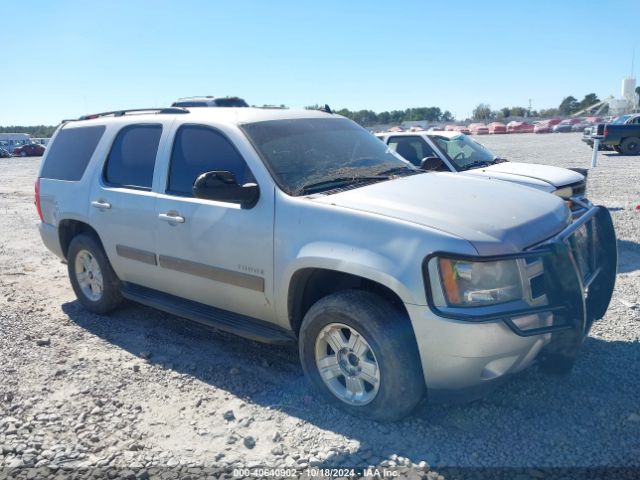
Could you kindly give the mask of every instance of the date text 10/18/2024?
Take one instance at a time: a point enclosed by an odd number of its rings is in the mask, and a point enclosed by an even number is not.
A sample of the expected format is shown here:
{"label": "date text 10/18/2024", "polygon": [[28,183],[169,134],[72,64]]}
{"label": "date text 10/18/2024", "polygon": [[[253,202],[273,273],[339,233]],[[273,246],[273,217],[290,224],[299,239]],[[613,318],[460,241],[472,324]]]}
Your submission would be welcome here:
{"label": "date text 10/18/2024", "polygon": [[233,470],[233,477],[251,477],[262,478],[266,477],[281,478],[299,477],[316,478],[322,477],[326,478],[355,477],[382,478],[394,478],[399,476],[400,472],[396,470],[378,467],[368,468],[312,468],[301,470],[293,468],[241,468]]}

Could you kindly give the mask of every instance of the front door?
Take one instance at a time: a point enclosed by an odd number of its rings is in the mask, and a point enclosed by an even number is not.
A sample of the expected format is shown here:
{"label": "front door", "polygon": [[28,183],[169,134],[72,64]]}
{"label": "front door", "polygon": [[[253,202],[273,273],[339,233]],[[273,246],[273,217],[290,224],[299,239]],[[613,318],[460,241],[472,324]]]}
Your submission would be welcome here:
{"label": "front door", "polygon": [[274,315],[272,294],[274,197],[274,191],[262,191],[258,201],[252,208],[242,208],[236,204],[194,198],[192,194],[193,183],[198,176],[209,171],[231,171],[239,184],[255,181],[243,157],[229,139],[220,131],[204,125],[183,125],[176,131],[164,191],[159,191],[156,203],[156,239],[162,283],[161,290],[184,298],[264,320],[272,320]]}

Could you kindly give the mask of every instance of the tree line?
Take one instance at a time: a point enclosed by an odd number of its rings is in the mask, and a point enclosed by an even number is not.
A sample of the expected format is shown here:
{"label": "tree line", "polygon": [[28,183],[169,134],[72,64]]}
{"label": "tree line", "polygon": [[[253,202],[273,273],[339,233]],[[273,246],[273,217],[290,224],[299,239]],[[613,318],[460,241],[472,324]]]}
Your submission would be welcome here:
{"label": "tree line", "polygon": [[[529,110],[528,108],[519,106],[513,107],[504,107],[498,110],[493,110],[488,104],[482,103],[477,105],[473,110],[472,115],[472,119],[485,121],[492,120],[503,120],[510,117],[538,117],[546,118],[558,116],[568,116],[601,102],[596,93],[588,93],[580,102],[572,95],[565,97],[557,108],[552,108],[537,110]],[[609,106],[605,106],[600,113],[606,114]]]}
{"label": "tree line", "polygon": [[33,137],[38,138],[50,138],[54,132],[57,127],[53,126],[38,125],[36,126],[8,126],[4,127],[0,126],[0,133],[25,133],[29,134]]}
{"label": "tree line", "polygon": [[[454,117],[450,111],[446,110],[444,112],[438,107],[414,107],[403,110],[383,111],[378,113],[371,110],[364,110],[354,111],[344,108],[338,110],[334,110],[334,113],[347,117],[363,126],[371,126],[379,124],[399,124],[408,121],[448,122],[454,121]],[[304,108],[313,110],[322,109],[319,105],[311,105]]]}

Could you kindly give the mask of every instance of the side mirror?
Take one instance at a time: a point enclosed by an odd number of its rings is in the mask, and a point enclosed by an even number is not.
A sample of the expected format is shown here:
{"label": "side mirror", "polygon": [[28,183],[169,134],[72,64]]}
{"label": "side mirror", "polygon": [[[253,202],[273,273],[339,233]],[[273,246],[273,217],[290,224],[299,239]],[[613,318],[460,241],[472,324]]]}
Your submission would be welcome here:
{"label": "side mirror", "polygon": [[228,171],[212,171],[203,173],[195,181],[192,190],[193,196],[197,198],[240,204],[244,208],[250,208],[255,205],[259,197],[259,188],[257,184],[253,183],[247,183],[239,186],[236,180],[234,174]]}
{"label": "side mirror", "polygon": [[444,162],[438,157],[433,156],[431,157],[426,157],[422,159],[420,168],[424,170],[431,171],[436,171],[442,169],[444,166]]}

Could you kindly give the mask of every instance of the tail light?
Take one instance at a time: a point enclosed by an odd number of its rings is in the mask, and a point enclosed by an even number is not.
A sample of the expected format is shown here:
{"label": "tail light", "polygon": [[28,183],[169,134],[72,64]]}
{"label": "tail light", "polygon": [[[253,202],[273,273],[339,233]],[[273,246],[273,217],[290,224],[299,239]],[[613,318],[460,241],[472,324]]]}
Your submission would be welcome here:
{"label": "tail light", "polygon": [[39,186],[40,179],[38,178],[35,183],[35,201],[34,201],[37,212],[41,221],[44,221],[41,207],[40,196],[40,184]]}

